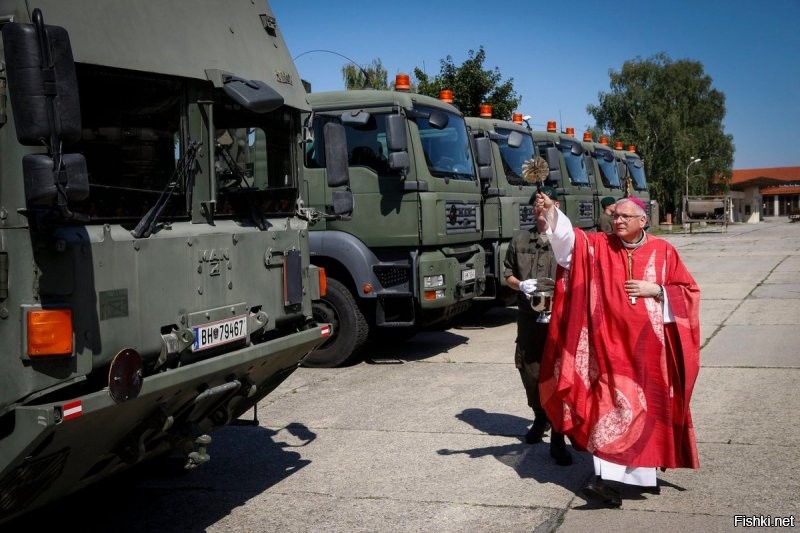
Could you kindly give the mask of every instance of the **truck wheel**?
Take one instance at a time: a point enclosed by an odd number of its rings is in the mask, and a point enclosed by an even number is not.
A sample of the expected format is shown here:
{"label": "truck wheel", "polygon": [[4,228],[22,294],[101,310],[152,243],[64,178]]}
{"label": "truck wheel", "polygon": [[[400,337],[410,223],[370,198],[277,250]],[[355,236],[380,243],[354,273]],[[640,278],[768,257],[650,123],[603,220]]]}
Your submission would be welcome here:
{"label": "truck wheel", "polygon": [[366,341],[369,331],[368,323],[352,295],[343,284],[332,278],[328,278],[326,296],[313,302],[313,316],[316,321],[322,323],[331,323],[333,327],[333,332],[330,338],[303,360],[302,365],[308,367],[330,368],[338,366],[346,362]]}

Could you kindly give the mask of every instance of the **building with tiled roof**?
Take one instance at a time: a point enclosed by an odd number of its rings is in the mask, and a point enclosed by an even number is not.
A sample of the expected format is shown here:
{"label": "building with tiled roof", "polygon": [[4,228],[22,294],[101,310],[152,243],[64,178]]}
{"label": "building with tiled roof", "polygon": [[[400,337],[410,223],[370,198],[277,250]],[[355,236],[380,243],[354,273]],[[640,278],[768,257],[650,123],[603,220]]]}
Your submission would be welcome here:
{"label": "building with tiled roof", "polygon": [[800,167],[782,167],[734,170],[729,183],[734,201],[734,219],[745,222],[758,222],[765,216],[787,216],[793,212],[800,211]]}

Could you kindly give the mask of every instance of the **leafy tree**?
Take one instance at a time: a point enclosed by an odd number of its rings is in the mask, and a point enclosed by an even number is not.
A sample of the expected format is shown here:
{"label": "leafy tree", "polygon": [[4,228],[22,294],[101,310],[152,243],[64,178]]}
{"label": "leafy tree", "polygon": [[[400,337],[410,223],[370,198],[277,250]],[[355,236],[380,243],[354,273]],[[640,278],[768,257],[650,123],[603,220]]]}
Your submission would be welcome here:
{"label": "leafy tree", "polygon": [[725,114],[725,95],[712,87],[712,78],[705,74],[702,63],[689,60],[672,61],[664,52],[645,60],[639,58],[625,62],[620,71],[610,70],[610,91],[599,93],[599,105],[587,105],[587,112],[593,116],[600,130],[608,132],[614,140],[622,140],[625,146],[633,144],[644,161],[651,194],[664,208],[664,212],[673,212],[681,203],[685,188],[686,170],[693,157],[700,157],[702,161],[690,167],[690,195],[707,194],[714,186],[714,180],[731,176],[734,148],[733,137],[724,133],[722,124]]}
{"label": "leafy tree", "polygon": [[454,95],[454,104],[467,116],[479,116],[480,104],[491,104],[494,117],[510,121],[513,112],[517,109],[521,99],[513,89],[513,77],[503,82],[499,69],[484,70],[483,66],[486,54],[482,45],[477,52],[469,50],[467,60],[460,66],[455,65],[451,55],[440,61],[440,73],[432,78],[419,68],[415,68],[413,72],[417,82],[417,92],[438,98],[440,89],[451,89]]}
{"label": "leafy tree", "polygon": [[[341,68],[346,90],[354,89],[371,88],[381,90],[385,90],[389,89],[388,78],[388,72],[383,67],[380,58],[375,58],[371,64],[363,68],[353,63],[348,64]],[[368,80],[364,77],[366,72]]]}

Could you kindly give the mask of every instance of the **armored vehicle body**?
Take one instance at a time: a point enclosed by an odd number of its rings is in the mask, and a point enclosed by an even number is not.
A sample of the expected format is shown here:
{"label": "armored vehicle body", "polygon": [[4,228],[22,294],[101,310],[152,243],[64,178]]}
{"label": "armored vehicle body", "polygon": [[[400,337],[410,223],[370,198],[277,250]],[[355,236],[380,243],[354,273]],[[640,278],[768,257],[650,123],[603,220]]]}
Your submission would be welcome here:
{"label": "armored vehicle body", "polygon": [[[180,451],[189,468],[208,460],[209,433],[245,413],[296,369],[303,358],[330,335],[330,326],[313,320],[312,299],[320,297],[321,271],[309,263],[308,222],[298,215],[298,156],[302,138],[300,112],[308,110],[307,97],[267,3],[244,0],[136,0],[0,0],[0,154],[0,521],[4,521],[157,455]],[[332,128],[326,176],[335,185],[347,185],[343,153]]]}

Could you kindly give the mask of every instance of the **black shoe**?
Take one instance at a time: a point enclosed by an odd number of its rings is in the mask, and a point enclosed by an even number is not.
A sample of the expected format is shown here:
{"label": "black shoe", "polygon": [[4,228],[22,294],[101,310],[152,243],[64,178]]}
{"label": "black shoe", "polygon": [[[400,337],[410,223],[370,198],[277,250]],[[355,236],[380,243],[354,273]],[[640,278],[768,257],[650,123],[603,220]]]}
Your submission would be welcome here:
{"label": "black shoe", "polygon": [[541,442],[544,434],[550,427],[550,423],[537,417],[534,421],[531,427],[526,434],[525,438],[525,442],[529,444],[535,444]]}
{"label": "black shoe", "polygon": [[613,508],[619,508],[622,504],[622,500],[621,496],[617,491],[603,483],[600,479],[588,483],[583,489],[583,491],[589,498],[600,501],[607,506]]}
{"label": "black shoe", "polygon": [[643,493],[651,494],[656,495],[660,495],[661,491],[659,486],[658,485],[654,486],[640,487],[640,491]]}
{"label": "black shoe", "polygon": [[555,461],[557,465],[562,466],[569,466],[573,464],[573,460],[571,454],[566,448],[563,443],[560,445],[554,445],[551,441],[550,451],[550,455]]}

